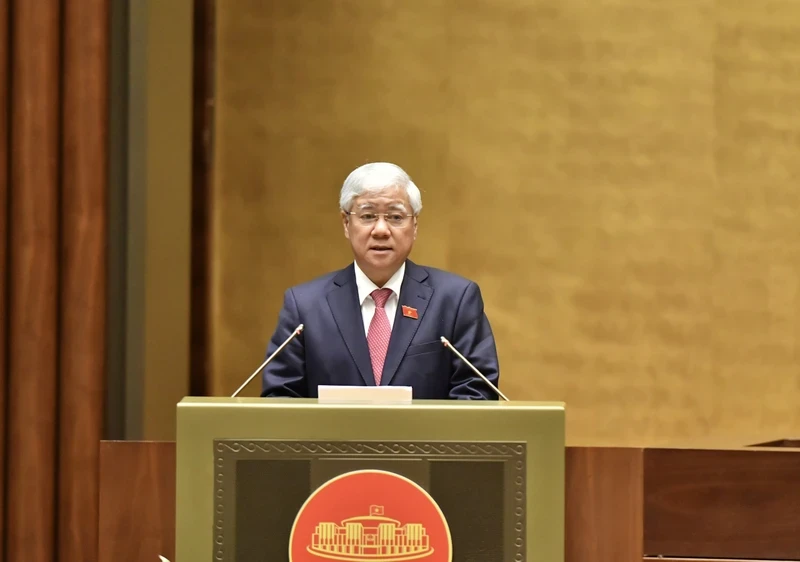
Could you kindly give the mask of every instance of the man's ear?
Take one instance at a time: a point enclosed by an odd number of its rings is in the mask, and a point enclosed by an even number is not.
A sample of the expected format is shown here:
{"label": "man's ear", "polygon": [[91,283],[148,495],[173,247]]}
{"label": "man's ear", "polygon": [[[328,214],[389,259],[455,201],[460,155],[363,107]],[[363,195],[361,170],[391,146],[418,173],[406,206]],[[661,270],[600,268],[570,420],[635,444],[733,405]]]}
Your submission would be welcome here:
{"label": "man's ear", "polygon": [[348,227],[350,219],[350,215],[345,212],[346,211],[341,211],[342,222],[344,230],[344,234],[347,239],[349,239],[349,231]]}

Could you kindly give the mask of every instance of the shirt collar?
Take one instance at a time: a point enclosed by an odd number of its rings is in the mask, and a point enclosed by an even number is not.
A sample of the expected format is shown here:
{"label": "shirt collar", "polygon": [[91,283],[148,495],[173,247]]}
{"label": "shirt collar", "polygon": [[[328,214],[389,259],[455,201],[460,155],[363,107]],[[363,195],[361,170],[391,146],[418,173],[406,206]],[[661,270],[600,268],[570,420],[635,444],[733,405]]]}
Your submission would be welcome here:
{"label": "shirt collar", "polygon": [[[371,281],[354,261],[355,277],[358,290],[359,304],[362,305],[367,297],[375,290],[381,288]],[[406,265],[404,261],[398,270],[392,276],[382,288],[390,288],[399,299],[399,294],[402,284]]]}

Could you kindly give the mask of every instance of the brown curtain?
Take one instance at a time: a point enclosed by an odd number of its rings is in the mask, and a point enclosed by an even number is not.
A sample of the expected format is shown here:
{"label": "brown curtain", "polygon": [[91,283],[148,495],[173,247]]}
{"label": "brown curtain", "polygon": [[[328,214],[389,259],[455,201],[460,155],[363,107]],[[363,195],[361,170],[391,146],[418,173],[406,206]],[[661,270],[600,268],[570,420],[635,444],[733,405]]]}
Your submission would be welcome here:
{"label": "brown curtain", "polygon": [[1,481],[3,549],[4,561],[95,561],[97,540],[97,460],[103,420],[105,367],[106,257],[108,0],[0,0],[0,287],[0,447],[3,457]]}

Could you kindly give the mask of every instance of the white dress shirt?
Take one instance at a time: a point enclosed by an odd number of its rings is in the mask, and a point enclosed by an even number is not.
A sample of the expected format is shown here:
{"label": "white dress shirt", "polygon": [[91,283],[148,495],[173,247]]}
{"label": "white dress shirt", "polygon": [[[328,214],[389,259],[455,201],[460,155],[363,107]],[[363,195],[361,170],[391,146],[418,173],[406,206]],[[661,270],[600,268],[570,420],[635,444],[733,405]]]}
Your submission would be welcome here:
{"label": "white dress shirt", "polygon": [[390,327],[392,328],[399,300],[399,294],[403,281],[405,269],[405,261],[401,266],[387,282],[383,287],[379,287],[369,279],[356,263],[355,265],[355,276],[365,332],[367,335],[375,310],[375,303],[370,294],[375,290],[382,288],[392,289],[392,293],[385,304],[384,308],[389,320]]}

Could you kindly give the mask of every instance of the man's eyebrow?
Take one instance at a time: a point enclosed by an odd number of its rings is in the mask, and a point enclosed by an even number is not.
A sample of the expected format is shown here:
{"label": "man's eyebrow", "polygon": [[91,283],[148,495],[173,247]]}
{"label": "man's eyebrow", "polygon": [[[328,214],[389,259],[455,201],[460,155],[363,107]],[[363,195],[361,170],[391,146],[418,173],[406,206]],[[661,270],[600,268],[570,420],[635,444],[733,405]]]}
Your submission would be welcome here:
{"label": "man's eyebrow", "polygon": [[[406,206],[403,203],[397,202],[396,203],[392,203],[387,206],[390,209],[406,210]],[[357,206],[360,209],[374,209],[376,206],[372,203],[363,203]]]}

